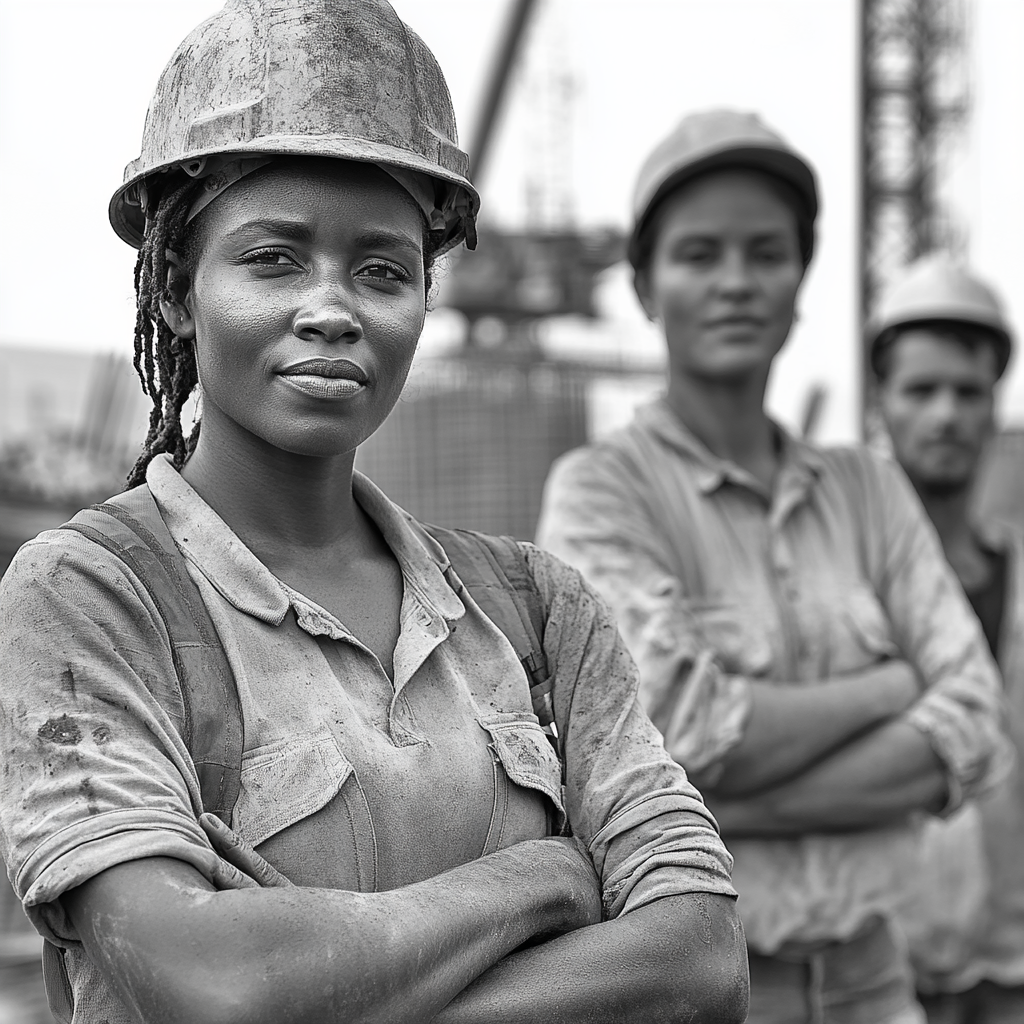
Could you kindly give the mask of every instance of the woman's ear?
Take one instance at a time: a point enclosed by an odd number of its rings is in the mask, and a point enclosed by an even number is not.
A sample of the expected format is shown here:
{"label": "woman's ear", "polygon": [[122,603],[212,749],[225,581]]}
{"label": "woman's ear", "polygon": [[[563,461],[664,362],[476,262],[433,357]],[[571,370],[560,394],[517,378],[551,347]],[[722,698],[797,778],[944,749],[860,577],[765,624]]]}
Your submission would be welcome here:
{"label": "woman's ear", "polygon": [[640,303],[650,322],[659,323],[659,318],[656,307],[650,292],[648,271],[644,270],[635,270],[633,280],[634,288]]}
{"label": "woman's ear", "polygon": [[167,287],[173,301],[161,300],[160,305],[161,314],[166,324],[176,337],[193,342],[196,334],[195,323],[189,307],[190,277],[180,257],[168,249],[166,253],[167,265]]}

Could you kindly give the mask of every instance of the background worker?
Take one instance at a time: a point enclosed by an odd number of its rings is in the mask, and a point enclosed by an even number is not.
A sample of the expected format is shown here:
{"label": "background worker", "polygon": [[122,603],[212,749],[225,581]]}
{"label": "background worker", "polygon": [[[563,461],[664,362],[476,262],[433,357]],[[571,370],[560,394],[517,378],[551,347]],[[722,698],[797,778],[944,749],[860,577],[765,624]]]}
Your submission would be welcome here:
{"label": "background worker", "polygon": [[[234,0],[189,35],[169,62],[148,112],[142,150],[110,204],[112,226],[138,249],[136,365],[154,408],[128,499],[167,540],[157,556],[130,565],[96,527],[49,531],[21,548],[0,586],[0,849],[19,897],[47,940],[48,992],[63,1022],[202,1024],[548,1022],[743,1021],[746,1008],[746,965],[726,852],[707,810],[636,701],[637,674],[607,609],[576,572],[527,544],[511,549],[536,601],[559,753],[541,730],[526,671],[506,633],[481,609],[442,542],[353,469],[357,447],[382,424],[401,394],[423,326],[433,258],[473,235],[478,199],[457,141],[450,96],[432,53],[383,0]],[[189,646],[147,582],[157,565],[172,566],[211,621]],[[186,705],[177,684],[199,651],[227,659],[237,700]],[[234,768],[242,778],[221,814],[277,873],[238,857],[235,843],[200,826],[207,779],[224,780]],[[192,758],[208,734],[237,736],[237,761]],[[199,427],[186,434],[181,408],[201,380]]]}
{"label": "background worker", "polygon": [[765,413],[764,395],[773,362],[789,334],[801,285],[813,251],[817,190],[809,163],[753,115],[717,110],[686,117],[643,164],[634,196],[635,223],[628,249],[640,303],[664,333],[668,350],[668,391],[621,432],[564,456],[548,478],[538,542],[579,568],[612,605],[641,672],[641,698],[674,757],[700,782],[735,858],[734,874],[750,953],[751,1024],[911,1024],[922,1019],[906,956],[890,923],[901,892],[915,872],[920,818],[949,812],[993,776],[1008,757],[998,677],[978,625],[901,471],[863,449],[819,450],[787,434]]}
{"label": "background worker", "polygon": [[908,476],[935,527],[945,553],[979,619],[989,647],[1001,669],[1018,763],[1008,780],[946,821],[930,821],[925,832],[924,861],[912,899],[902,915],[924,1004],[931,1024],[1015,1024],[1024,1020],[1024,779],[1020,767],[1024,749],[1024,532],[1019,525],[979,519],[972,511],[973,488],[986,444],[993,432],[995,390],[1011,356],[1011,337],[1000,300],[983,282],[945,257],[930,256],[913,265],[885,299],[869,336],[871,365],[878,380],[879,404],[895,457]]}

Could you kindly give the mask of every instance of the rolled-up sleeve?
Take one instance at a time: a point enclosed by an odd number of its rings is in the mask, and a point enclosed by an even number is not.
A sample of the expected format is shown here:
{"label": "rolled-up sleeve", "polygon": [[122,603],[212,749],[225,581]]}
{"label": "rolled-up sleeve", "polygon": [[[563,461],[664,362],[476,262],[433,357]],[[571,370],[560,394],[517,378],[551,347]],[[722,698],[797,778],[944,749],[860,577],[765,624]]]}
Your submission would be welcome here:
{"label": "rolled-up sleeve", "polygon": [[57,897],[113,865],[142,857],[165,856],[187,861],[209,878],[217,860],[197,821],[202,804],[194,769],[180,736],[180,698],[167,634],[146,592],[122,563],[100,546],[72,531],[52,531],[22,547],[0,585],[0,755],[3,785],[0,789],[0,849],[14,887],[38,930],[53,941],[74,940]]}
{"label": "rolled-up sleeve", "polygon": [[[925,734],[948,773],[949,800],[944,813],[952,812],[964,799],[987,790],[1007,775],[1015,759],[1008,735],[1000,678],[980,626],[945,558],[937,536],[900,468],[879,458],[865,458],[868,473],[867,492],[875,498],[867,505],[877,510],[877,539],[872,556],[876,587],[888,613],[898,648],[921,675],[925,693],[906,715],[908,721]],[[865,531],[870,538],[876,531]]]}
{"label": "rolled-up sleeve", "polygon": [[743,676],[725,673],[688,607],[683,583],[672,568],[673,555],[665,549],[663,534],[648,513],[643,499],[644,481],[631,478],[629,470],[611,449],[584,449],[565,456],[554,466],[546,485],[543,510],[536,543],[580,571],[615,611],[620,631],[640,673],[639,698],[673,757],[707,784],[713,784],[723,758],[741,740],[751,705],[750,683]]}
{"label": "rolled-up sleeve", "polygon": [[544,646],[553,678],[556,723],[563,738],[566,769],[566,809],[575,835],[588,847],[601,878],[606,912],[611,918],[666,896],[694,892],[736,895],[729,878],[732,860],[720,838],[713,818],[682,768],[666,752],[660,736],[636,700],[638,673],[607,606],[576,570],[530,545],[523,546],[548,612]]}

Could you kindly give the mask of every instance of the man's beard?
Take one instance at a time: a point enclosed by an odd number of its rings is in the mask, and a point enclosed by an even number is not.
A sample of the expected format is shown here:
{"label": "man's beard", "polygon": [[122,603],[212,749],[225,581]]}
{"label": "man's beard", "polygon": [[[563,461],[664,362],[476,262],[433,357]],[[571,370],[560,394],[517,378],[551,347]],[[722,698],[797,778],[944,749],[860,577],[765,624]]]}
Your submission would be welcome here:
{"label": "man's beard", "polygon": [[949,498],[970,490],[973,484],[974,473],[972,472],[959,479],[938,477],[929,479],[923,479],[916,476],[912,477],[913,484],[921,497]]}

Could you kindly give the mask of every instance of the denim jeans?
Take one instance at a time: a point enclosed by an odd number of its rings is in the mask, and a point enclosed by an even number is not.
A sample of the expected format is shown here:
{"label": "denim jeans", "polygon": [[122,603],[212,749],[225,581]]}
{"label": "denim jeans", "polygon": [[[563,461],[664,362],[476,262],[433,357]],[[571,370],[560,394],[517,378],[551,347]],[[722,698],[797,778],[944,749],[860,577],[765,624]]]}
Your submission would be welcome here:
{"label": "denim jeans", "polygon": [[905,949],[887,922],[879,921],[848,942],[829,943],[802,956],[768,957],[750,952],[751,999],[747,1024],[924,1024],[925,1016],[915,997],[912,979]]}

